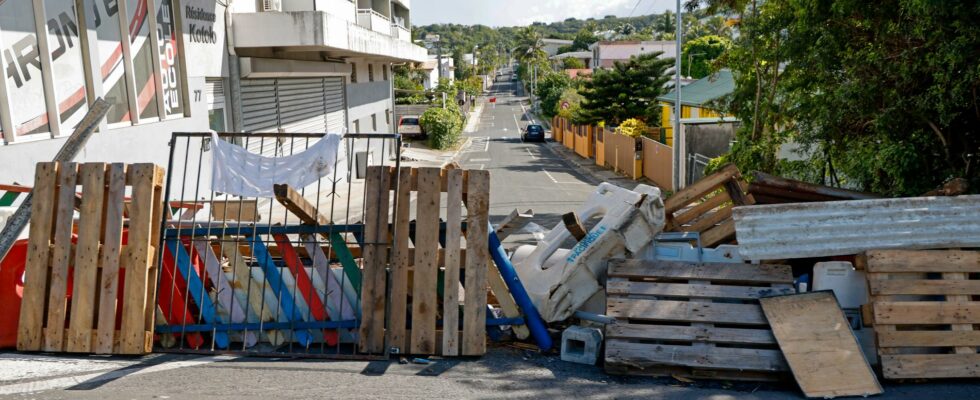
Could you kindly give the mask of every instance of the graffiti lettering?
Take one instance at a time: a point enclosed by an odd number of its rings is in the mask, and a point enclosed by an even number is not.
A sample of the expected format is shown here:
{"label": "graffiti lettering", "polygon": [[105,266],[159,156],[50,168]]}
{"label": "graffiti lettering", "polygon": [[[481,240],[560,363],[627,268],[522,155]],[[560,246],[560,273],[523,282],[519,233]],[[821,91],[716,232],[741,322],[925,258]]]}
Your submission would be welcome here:
{"label": "graffiti lettering", "polygon": [[[10,48],[3,51],[7,64],[5,69],[8,77],[13,80],[18,89],[33,78],[28,66],[32,66],[41,71],[41,64],[35,35],[27,35],[15,43]],[[47,21],[48,34],[57,39],[59,46],[51,51],[52,60],[56,60],[66,53],[68,49],[75,46],[72,36],[78,37],[79,32],[78,27],[71,15],[67,12],[62,12],[58,16]],[[25,52],[26,48],[31,50]]]}

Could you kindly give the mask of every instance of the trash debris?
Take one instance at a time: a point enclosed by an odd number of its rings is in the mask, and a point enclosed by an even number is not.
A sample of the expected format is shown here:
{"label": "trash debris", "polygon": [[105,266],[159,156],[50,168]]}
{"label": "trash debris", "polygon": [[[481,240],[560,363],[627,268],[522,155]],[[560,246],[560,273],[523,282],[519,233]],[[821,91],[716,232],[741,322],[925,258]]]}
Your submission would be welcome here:
{"label": "trash debris", "polygon": [[428,359],[424,358],[413,358],[412,361],[413,364],[417,364],[424,365],[430,364],[432,362]]}
{"label": "trash debris", "polygon": [[562,361],[588,365],[593,365],[597,362],[601,348],[603,339],[602,331],[600,329],[573,325],[567,328],[562,334],[561,357]]}

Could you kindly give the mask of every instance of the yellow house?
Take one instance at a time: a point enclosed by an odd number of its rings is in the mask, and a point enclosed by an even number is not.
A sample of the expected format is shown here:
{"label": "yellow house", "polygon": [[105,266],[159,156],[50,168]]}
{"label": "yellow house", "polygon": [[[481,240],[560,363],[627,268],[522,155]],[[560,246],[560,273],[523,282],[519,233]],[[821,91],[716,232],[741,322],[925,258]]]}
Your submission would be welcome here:
{"label": "yellow house", "polygon": [[[735,86],[731,71],[725,69],[693,82],[681,88],[681,119],[722,117],[726,116],[715,110],[705,107],[706,103],[731,93]],[[661,124],[661,131],[664,135],[666,144],[673,146],[673,121],[674,106],[677,96],[676,90],[656,98],[661,102],[662,107]]]}

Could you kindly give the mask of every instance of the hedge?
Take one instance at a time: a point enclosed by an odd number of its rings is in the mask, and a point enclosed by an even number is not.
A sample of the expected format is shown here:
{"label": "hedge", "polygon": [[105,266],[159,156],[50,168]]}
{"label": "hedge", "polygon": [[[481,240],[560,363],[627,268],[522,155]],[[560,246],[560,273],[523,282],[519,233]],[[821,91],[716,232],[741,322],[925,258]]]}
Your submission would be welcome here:
{"label": "hedge", "polygon": [[428,136],[429,143],[429,147],[433,149],[445,149],[454,145],[460,138],[463,126],[462,119],[459,114],[450,110],[437,107],[433,107],[425,111],[420,119],[420,124]]}

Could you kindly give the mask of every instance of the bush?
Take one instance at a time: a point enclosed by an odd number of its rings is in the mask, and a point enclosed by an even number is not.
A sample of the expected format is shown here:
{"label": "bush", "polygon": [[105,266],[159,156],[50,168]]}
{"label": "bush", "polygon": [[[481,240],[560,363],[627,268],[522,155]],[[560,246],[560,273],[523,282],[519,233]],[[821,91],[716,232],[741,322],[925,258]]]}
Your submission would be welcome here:
{"label": "bush", "polygon": [[633,117],[622,122],[618,128],[619,132],[624,135],[636,138],[643,136],[648,130],[648,126],[642,121]]}
{"label": "bush", "polygon": [[581,59],[568,57],[563,60],[563,65],[564,69],[582,69],[587,68],[585,64]]}
{"label": "bush", "polygon": [[429,146],[433,149],[445,149],[454,145],[460,139],[462,128],[462,119],[460,115],[453,110],[434,107],[425,111],[420,119],[420,124],[428,136]]}

